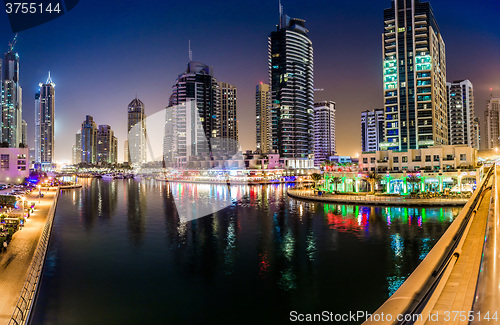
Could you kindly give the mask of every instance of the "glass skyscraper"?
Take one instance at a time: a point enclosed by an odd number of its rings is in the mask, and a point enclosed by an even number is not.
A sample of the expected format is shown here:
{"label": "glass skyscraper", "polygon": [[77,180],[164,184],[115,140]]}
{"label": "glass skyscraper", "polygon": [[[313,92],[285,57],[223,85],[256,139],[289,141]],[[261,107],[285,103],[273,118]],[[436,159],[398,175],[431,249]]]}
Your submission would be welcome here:
{"label": "glass skyscraper", "polygon": [[473,84],[468,80],[457,80],[459,81],[447,82],[447,89],[449,120],[448,126],[449,140],[449,145],[466,145],[478,149],[475,128],[475,112],[474,105]]}
{"label": "glass skyscraper", "polygon": [[36,163],[47,164],[51,165],[54,161],[54,137],[55,91],[55,84],[53,83],[49,73],[47,81],[39,84],[40,90],[35,96],[35,157]]}
{"label": "glass skyscraper", "polygon": [[281,157],[287,159],[310,158],[314,151],[313,137],[314,109],[313,52],[312,43],[308,36],[308,31],[305,27],[305,21],[301,19],[291,18],[283,13],[280,6],[280,20],[276,30],[269,35],[269,69],[271,100],[271,149],[279,153]]}
{"label": "glass skyscraper", "polygon": [[262,153],[269,153],[270,149],[270,136],[271,124],[270,117],[271,119],[270,110],[270,98],[269,85],[262,82],[256,86],[256,143],[257,150],[258,150]]}
{"label": "glass skyscraper", "polygon": [[19,83],[19,55],[11,49],[5,54],[4,67],[4,74],[1,86],[2,90],[1,103],[1,142],[8,143],[8,146],[12,148],[17,148],[22,141],[22,90]]}
{"label": "glass skyscraper", "polygon": [[419,0],[393,0],[391,8],[384,10],[383,55],[383,66],[385,125],[385,142],[380,144],[381,150],[402,150],[424,148],[431,146],[448,144],[448,130],[446,82],[445,44],[442,38],[430,4]]}
{"label": "glass skyscraper", "polygon": [[132,164],[141,164],[146,162],[146,139],[147,135],[146,132],[146,119],[144,103],[136,97],[128,104],[128,132],[127,136],[129,151],[128,161]]}

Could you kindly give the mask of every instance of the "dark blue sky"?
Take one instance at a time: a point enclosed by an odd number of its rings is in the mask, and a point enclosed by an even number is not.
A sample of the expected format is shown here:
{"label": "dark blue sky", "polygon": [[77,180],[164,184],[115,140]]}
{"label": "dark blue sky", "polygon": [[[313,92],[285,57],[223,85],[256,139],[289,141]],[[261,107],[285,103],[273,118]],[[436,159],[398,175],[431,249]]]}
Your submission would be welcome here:
{"label": "dark blue sky", "polygon": [[[232,83],[238,87],[238,115],[240,130],[240,140],[244,149],[253,149],[255,145],[255,84],[268,81],[267,60],[267,37],[278,21],[278,1],[190,1],[189,6],[183,1],[109,1],[81,0],[77,7],[62,17],[48,23],[20,33],[16,47],[21,59],[21,84],[23,88],[23,116],[28,121],[29,145],[33,145],[34,97],[39,82],[45,81],[49,70],[56,85],[56,158],[70,160],[74,135],[87,114],[92,115],[98,124],[110,124],[119,138],[119,159],[123,159],[123,142],[126,137],[126,110],[137,89],[140,99],[145,103],[147,116],[165,108],[176,76],[184,70],[188,60],[188,39],[192,41],[193,59],[213,66],[217,80]],[[337,149],[341,155],[353,155],[360,151],[360,111],[383,106],[382,81],[382,51],[383,9],[391,6],[390,0],[362,1],[314,0],[308,1],[283,0],[284,11],[290,16],[305,19],[314,46],[315,74],[315,87],[326,89],[316,94],[316,100],[334,100],[337,104]],[[432,6],[446,44],[447,68],[447,80],[470,79],[475,87],[476,111],[482,122],[485,103],[493,87],[493,95],[500,96],[500,28],[498,24],[499,0],[433,0]],[[4,52],[13,35],[8,24],[7,16],[0,12],[0,50]]]}

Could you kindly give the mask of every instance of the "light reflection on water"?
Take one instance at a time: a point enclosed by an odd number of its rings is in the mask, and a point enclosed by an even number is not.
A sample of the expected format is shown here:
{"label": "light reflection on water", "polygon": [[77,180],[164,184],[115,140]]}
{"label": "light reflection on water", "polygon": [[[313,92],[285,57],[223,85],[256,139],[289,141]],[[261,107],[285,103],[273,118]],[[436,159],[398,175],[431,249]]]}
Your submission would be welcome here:
{"label": "light reflection on water", "polygon": [[179,204],[209,202],[215,198],[231,199],[231,206],[201,219],[186,221],[176,212],[176,203],[168,184],[151,180],[85,180],[82,190],[63,192],[57,208],[54,229],[33,324],[66,324],[213,323],[233,323],[245,316],[247,322],[261,323],[264,315],[270,324],[286,322],[290,310],[306,312],[365,310],[373,311],[396,290],[429,251],[459,211],[455,208],[421,209],[417,208],[370,207],[295,201],[286,197],[284,185],[256,186],[233,186],[229,194],[226,186],[211,185],[175,184],[175,193],[196,195],[196,202],[188,201]]}

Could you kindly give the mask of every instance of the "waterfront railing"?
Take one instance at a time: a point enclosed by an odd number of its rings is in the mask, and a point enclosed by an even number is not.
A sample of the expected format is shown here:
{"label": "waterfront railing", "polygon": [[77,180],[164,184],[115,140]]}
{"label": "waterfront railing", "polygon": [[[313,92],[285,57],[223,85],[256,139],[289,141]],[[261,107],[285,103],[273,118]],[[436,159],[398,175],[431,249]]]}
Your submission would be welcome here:
{"label": "waterfront railing", "polygon": [[33,305],[36,297],[48,247],[55,211],[57,199],[59,194],[59,190],[56,190],[55,198],[51,207],[50,207],[46,222],[28,271],[28,275],[23,287],[21,294],[14,311],[8,324],[11,325],[23,325],[28,323]]}

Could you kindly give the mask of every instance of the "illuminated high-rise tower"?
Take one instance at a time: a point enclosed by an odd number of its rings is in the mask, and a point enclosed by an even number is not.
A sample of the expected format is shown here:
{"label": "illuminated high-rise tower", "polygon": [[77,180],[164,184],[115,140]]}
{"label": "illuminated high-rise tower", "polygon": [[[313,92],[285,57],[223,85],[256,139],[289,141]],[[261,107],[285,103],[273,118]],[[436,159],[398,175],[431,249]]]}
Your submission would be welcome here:
{"label": "illuminated high-rise tower", "polygon": [[221,147],[220,149],[228,154],[234,155],[239,150],[238,135],[237,110],[237,88],[230,84],[223,82],[218,82],[219,94],[220,96],[219,100],[220,104],[220,116],[217,125],[217,129],[216,136],[221,138],[220,143]]}
{"label": "illuminated high-rise tower", "polygon": [[460,81],[448,82],[447,85],[448,112],[448,121],[449,144],[452,145],[460,145],[464,144],[470,147],[478,149],[475,128],[475,115],[473,89],[472,83],[468,80],[458,80]]}
{"label": "illuminated high-rise tower", "polygon": [[17,148],[22,141],[22,90],[19,83],[19,56],[11,47],[5,55],[4,66],[4,73],[1,85],[2,90],[1,109],[1,141],[8,143],[9,147]]}
{"label": "illuminated high-rise tower", "polygon": [[500,98],[495,98],[491,97],[487,102],[487,106],[484,114],[484,132],[485,138],[484,145],[484,149],[491,149],[500,148]]}
{"label": "illuminated high-rise tower", "polygon": [[324,102],[315,103],[314,108],[314,162],[316,166],[320,166],[324,162],[330,157],[335,155],[336,149],[335,126],[335,113],[336,111],[335,102],[331,101],[322,101]]}
{"label": "illuminated high-rise tower", "polygon": [[117,139],[114,135],[113,131],[109,125],[99,125],[97,133],[97,163],[104,164],[113,164],[117,162]]}
{"label": "illuminated high-rise tower", "polygon": [[[212,149],[216,150],[221,141],[211,139],[220,138],[222,133],[221,128],[222,124],[220,94],[219,84],[214,76],[212,67],[196,61],[190,61],[185,71],[179,75],[173,87],[166,112],[166,123],[164,139],[164,160],[166,165],[186,165],[192,157],[210,157]],[[235,118],[235,104],[234,109],[226,105],[234,105],[236,101],[228,100],[225,107],[232,112],[226,118]],[[232,98],[230,89],[226,88],[226,95]],[[226,123],[226,127],[231,126]]]}
{"label": "illuminated high-rise tower", "polygon": [[380,144],[381,150],[402,150],[424,148],[431,146],[448,144],[448,123],[446,91],[446,78],[445,45],[431,7],[429,3],[418,0],[393,0],[391,8],[384,10],[383,55],[383,72],[385,123],[385,142]]}
{"label": "illuminated high-rise tower", "polygon": [[287,159],[311,158],[314,151],[313,136],[314,102],[313,75],[313,50],[312,43],[308,36],[308,31],[305,27],[305,20],[292,18],[284,14],[280,5],[280,20],[276,30],[269,35],[269,69],[271,100],[271,149],[279,152],[280,156]]}
{"label": "illuminated high-rise tower", "polygon": [[269,153],[271,145],[271,116],[270,107],[271,103],[270,96],[269,85],[262,82],[256,86],[256,144],[256,148],[262,153]]}
{"label": "illuminated high-rise tower", "polygon": [[129,153],[128,162],[132,164],[141,164],[146,162],[146,118],[144,104],[137,97],[132,100],[128,106],[128,137],[127,137],[129,149]]}
{"label": "illuminated high-rise tower", "polygon": [[97,126],[93,119],[93,116],[87,115],[85,120],[82,124],[81,129],[81,135],[80,139],[81,149],[81,162],[88,164],[95,164],[97,161]]}
{"label": "illuminated high-rise tower", "polygon": [[40,90],[35,96],[35,158],[37,163],[46,164],[52,164],[54,161],[54,143],[55,99],[55,84],[53,83],[49,73],[47,81],[39,84]]}

